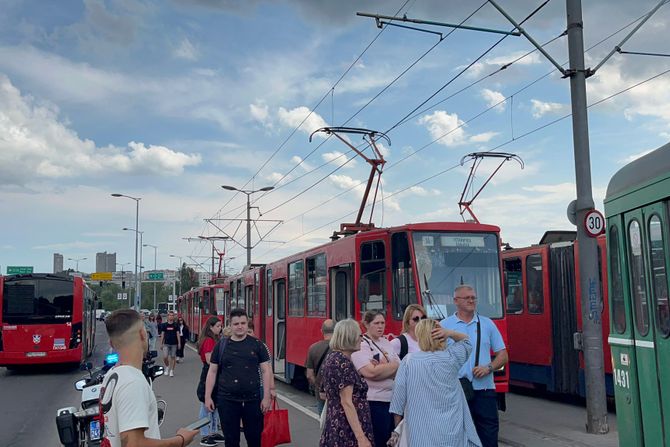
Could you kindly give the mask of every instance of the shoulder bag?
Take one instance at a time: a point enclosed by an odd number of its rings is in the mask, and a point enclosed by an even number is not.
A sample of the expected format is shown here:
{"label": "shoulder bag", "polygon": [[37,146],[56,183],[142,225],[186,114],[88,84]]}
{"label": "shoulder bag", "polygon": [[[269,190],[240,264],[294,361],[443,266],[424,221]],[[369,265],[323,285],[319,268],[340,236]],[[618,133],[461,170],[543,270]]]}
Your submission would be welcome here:
{"label": "shoulder bag", "polygon": [[[464,394],[467,401],[471,401],[474,397],[474,389],[471,381],[466,377],[460,377],[459,380],[463,389]],[[477,314],[477,336],[475,356],[475,367],[477,367],[479,363],[479,359],[481,339],[481,328],[479,316]]]}

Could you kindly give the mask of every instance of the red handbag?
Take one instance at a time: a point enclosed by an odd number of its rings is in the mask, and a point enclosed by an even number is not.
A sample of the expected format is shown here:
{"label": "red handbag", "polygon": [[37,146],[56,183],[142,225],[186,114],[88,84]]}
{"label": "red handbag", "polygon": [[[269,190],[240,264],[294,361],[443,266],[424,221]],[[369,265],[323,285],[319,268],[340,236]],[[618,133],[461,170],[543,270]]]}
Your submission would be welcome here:
{"label": "red handbag", "polygon": [[278,409],[276,399],[272,399],[272,407],[264,416],[264,428],[261,439],[261,447],[272,447],[283,444],[289,443],[291,442],[288,409]]}

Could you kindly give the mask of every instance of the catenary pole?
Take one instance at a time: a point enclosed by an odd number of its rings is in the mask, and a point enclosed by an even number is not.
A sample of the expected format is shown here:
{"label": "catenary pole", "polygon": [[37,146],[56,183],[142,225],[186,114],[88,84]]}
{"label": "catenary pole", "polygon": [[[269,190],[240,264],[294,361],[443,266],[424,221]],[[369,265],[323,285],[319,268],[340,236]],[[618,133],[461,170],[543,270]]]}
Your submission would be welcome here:
{"label": "catenary pole", "polygon": [[251,210],[250,203],[250,194],[252,193],[247,193],[247,215],[246,220],[247,224],[246,247],[246,256],[247,266],[251,266],[251,227],[250,208]]}
{"label": "catenary pole", "polygon": [[576,189],[576,218],[581,296],[582,326],[582,345],[585,367],[586,402],[587,406],[587,433],[603,434],[608,432],[606,397],[604,374],[602,324],[602,297],[600,293],[597,254],[597,239],[587,235],[584,223],[586,213],[594,208],[592,192],[586,89],[586,73],[584,61],[583,26],[581,0],[566,0],[568,40],[570,66],[568,74],[570,78]]}

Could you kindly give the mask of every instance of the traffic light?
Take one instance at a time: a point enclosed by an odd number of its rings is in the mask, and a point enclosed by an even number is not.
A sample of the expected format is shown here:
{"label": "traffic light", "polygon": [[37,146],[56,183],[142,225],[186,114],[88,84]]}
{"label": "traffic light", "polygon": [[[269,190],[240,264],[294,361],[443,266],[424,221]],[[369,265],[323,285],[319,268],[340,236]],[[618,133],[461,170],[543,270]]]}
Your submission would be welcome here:
{"label": "traffic light", "polygon": [[127,288],[125,286],[125,280],[123,280],[122,283],[122,289],[123,289]]}

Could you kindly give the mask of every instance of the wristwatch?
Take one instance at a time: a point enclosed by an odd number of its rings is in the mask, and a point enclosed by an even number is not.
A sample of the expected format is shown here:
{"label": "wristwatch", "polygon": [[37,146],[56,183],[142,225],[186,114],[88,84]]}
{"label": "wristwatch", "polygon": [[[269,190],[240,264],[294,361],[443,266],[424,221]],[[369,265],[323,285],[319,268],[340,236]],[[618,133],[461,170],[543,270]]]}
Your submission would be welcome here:
{"label": "wristwatch", "polygon": [[493,372],[493,368],[491,364],[489,364],[488,367],[489,373],[492,373]]}

